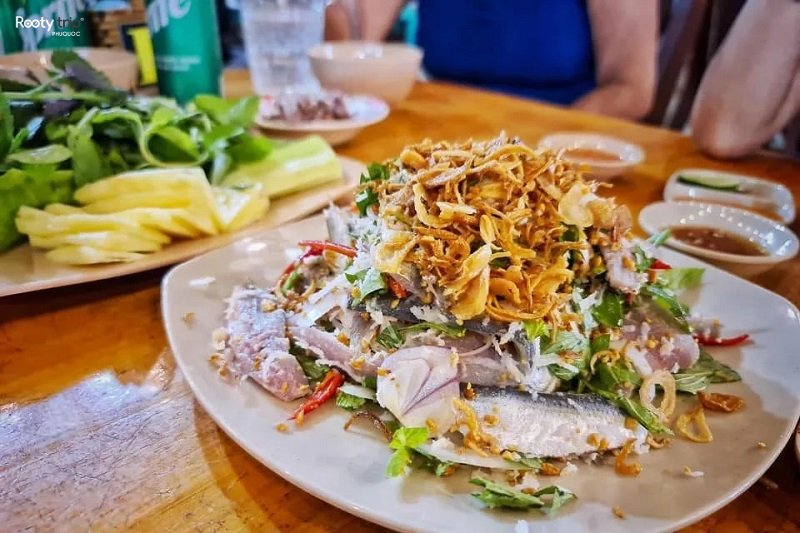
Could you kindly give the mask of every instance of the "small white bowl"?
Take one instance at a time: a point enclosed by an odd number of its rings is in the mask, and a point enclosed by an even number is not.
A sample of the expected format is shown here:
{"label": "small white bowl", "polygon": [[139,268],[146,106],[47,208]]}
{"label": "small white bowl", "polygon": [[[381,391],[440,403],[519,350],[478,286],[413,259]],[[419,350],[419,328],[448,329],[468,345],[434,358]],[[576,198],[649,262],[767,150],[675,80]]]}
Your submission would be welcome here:
{"label": "small white bowl", "polygon": [[695,226],[719,229],[742,237],[758,245],[766,251],[767,255],[752,256],[726,253],[694,246],[670,237],[666,242],[668,246],[687,253],[704,258],[710,262],[743,276],[751,276],[762,272],[797,255],[799,244],[797,236],[785,226],[760,215],[741,209],[712,204],[696,202],[657,202],[647,206],[640,212],[638,220],[641,227],[650,235],[658,233],[665,229],[680,226]]}
{"label": "small white bowl", "polygon": [[311,48],[308,53],[314,73],[324,88],[337,90],[352,94],[367,94],[378,97],[392,105],[399,103],[408,96],[416,79],[423,55],[421,49],[401,43],[380,43],[360,41],[326,42]]}
{"label": "small white bowl", "polygon": [[[686,168],[675,171],[668,180],[664,190],[663,197],[665,201],[694,201],[716,203],[723,205],[729,205],[756,212],[764,212],[774,214],[770,218],[774,218],[786,224],[790,224],[794,221],[796,214],[794,198],[788,188],[779,183],[747,175],[731,173],[712,169],[692,168]],[[700,177],[713,177],[722,176],[739,181],[743,193],[712,189],[683,183],[679,181],[679,176]]]}
{"label": "small white bowl", "polygon": [[568,153],[564,153],[564,158],[570,161],[584,164],[588,166],[593,177],[600,179],[607,179],[619,175],[627,169],[637,165],[644,160],[644,152],[641,147],[618,138],[601,134],[577,132],[558,132],[547,136],[541,139],[537,145],[541,148],[546,148],[558,151],[562,150],[583,149],[593,149],[617,155],[620,160],[614,161],[583,160],[578,158],[570,157]]}
{"label": "small white bowl", "polygon": [[[139,65],[137,57],[133,54],[123,50],[103,48],[74,48],[73,51],[107,76],[114,87],[129,91],[135,90],[139,80]],[[24,52],[0,56],[0,69],[22,72],[26,69],[30,69],[36,77],[42,80],[47,78],[46,69],[52,67],[50,60],[51,51],[46,50],[42,51]]]}
{"label": "small white bowl", "polygon": [[374,97],[365,95],[349,95],[344,97],[346,101],[346,105],[352,116],[346,119],[330,119],[306,121],[294,121],[267,119],[266,110],[271,109],[274,98],[270,96],[262,96],[260,116],[256,118],[255,123],[275,137],[291,139],[315,134],[321,136],[332,146],[338,146],[351,140],[364,128],[383,120],[389,115],[389,107],[384,101]]}

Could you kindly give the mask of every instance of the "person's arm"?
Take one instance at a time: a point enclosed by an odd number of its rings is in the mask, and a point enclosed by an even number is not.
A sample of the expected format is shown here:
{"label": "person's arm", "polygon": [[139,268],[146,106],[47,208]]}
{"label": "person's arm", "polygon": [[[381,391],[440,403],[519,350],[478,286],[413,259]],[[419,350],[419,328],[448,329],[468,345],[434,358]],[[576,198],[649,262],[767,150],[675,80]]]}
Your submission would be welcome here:
{"label": "person's arm", "polygon": [[574,107],[593,112],[630,119],[641,119],[650,111],[654,98],[656,83],[657,48],[659,39],[658,24],[658,0],[588,0],[588,7],[595,52],[597,88],[574,102]]}
{"label": "person's arm", "polygon": [[404,0],[335,0],[326,10],[326,23],[325,34],[326,40],[355,40],[382,41],[387,37],[404,4]]}
{"label": "person's arm", "polygon": [[691,121],[693,139],[700,149],[718,157],[738,157],[754,151],[787,125],[800,108],[800,2],[793,0],[748,0],[723,43],[711,62],[701,83],[693,109]]}

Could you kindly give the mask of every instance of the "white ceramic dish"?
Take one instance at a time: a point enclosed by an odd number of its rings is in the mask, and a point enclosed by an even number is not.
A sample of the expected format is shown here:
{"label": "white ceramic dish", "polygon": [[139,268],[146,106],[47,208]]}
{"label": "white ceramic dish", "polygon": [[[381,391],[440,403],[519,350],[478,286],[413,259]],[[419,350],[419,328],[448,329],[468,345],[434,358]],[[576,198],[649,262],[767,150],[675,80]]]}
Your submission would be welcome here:
{"label": "white ceramic dish", "polygon": [[0,254],[0,297],[118,277],[163,267],[181,262],[259,231],[307,216],[327,206],[330,202],[352,193],[365,169],[364,165],[358,161],[340,156],[343,172],[343,180],[279,198],[272,202],[266,215],[259,221],[234,233],[201,238],[176,241],[160,251],[134,262],[86,266],[72,266],[59,264],[46,259],[45,251],[32,248],[25,243]]}
{"label": "white ceramic dish", "polygon": [[[114,86],[127,91],[132,91],[137,87],[139,78],[139,65],[137,57],[133,54],[123,50],[103,48],[75,48],[74,51],[93,66],[105,74]],[[20,70],[29,69],[40,79],[44,79],[47,75],[45,69],[51,68],[50,57],[51,51],[35,51],[31,52],[22,52],[0,56],[0,69]]]}
{"label": "white ceramic dish", "polygon": [[593,149],[614,154],[619,157],[619,161],[610,161],[584,160],[577,158],[572,158],[568,153],[564,154],[565,159],[584,164],[588,166],[593,177],[600,179],[606,179],[616,176],[644,161],[644,150],[639,146],[615,137],[593,133],[573,132],[559,132],[542,137],[537,146],[554,150]]}
{"label": "white ceramic dish", "polygon": [[358,41],[342,41],[325,43],[312,47],[308,52],[313,71],[324,88],[337,90],[347,93],[360,93],[372,95],[380,98],[392,105],[399,103],[407,97],[411,90],[419,72],[423,54],[421,49],[401,43],[382,43]]}
{"label": "white ceramic dish", "polygon": [[[796,212],[794,199],[790,191],[784,185],[751,176],[720,171],[711,169],[691,168],[677,170],[671,175],[666,184],[663,195],[664,201],[675,201],[688,200],[715,203],[748,209],[758,213],[764,214],[785,224],[790,224],[795,220]],[[747,194],[717,190],[685,184],[678,181],[679,176],[704,177],[713,177],[722,176],[739,181]]]}
{"label": "white ceramic dish", "polygon": [[746,210],[712,204],[696,202],[658,202],[645,207],[639,214],[639,223],[646,232],[651,235],[670,227],[683,226],[698,226],[719,229],[741,236],[757,244],[769,253],[760,257],[726,253],[694,246],[670,237],[665,244],[671,247],[704,258],[722,267],[743,275],[753,275],[768,269],[778,263],[793,258],[798,252],[798,238],[791,230],[774,221]]}
{"label": "white ceramic dish", "polygon": [[389,107],[385,102],[375,97],[364,95],[350,95],[345,97],[347,107],[352,115],[349,119],[332,120],[318,120],[299,122],[269,119],[264,117],[269,116],[275,98],[268,96],[262,97],[261,114],[254,122],[272,136],[287,138],[295,138],[315,134],[321,136],[332,146],[338,146],[351,140],[364,128],[383,120],[389,115]]}
{"label": "white ceramic dish", "polygon": [[796,456],[799,464],[800,462],[800,426],[796,429],[795,440],[795,446]]}
{"label": "white ceramic dish", "polygon": [[[225,298],[233,286],[249,280],[259,284],[272,284],[291,258],[298,240],[326,237],[321,216],[256,234],[174,268],[164,279],[162,287],[162,312],[171,347],[182,372],[201,405],[238,444],[276,473],[310,493],[346,511],[391,528],[406,531],[512,532],[519,521],[527,521],[531,531],[671,531],[696,521],[728,503],[759,479],[792,437],[800,411],[800,360],[796,348],[800,343],[800,317],[796,308],[782,297],[694,259],[669,250],[658,252],[662,259],[676,266],[707,266],[700,292],[685,295],[698,313],[723,320],[727,331],[749,331],[755,341],[736,348],[713,348],[714,356],[738,369],[744,382],[715,386],[715,390],[742,396],[747,406],[735,414],[707,414],[715,440],[705,445],[675,439],[668,448],[639,457],[644,471],[636,478],[619,477],[611,467],[580,465],[577,473],[556,479],[558,483],[576,492],[579,499],[565,507],[554,520],[536,513],[488,512],[469,494],[476,488],[467,483],[467,472],[443,479],[419,470],[402,479],[385,479],[384,473],[390,452],[385,442],[368,429],[342,430],[348,413],[329,405],[308,417],[302,428],[281,434],[274,426],[285,421],[295,405],[279,402],[249,380],[236,387],[223,382],[206,361],[211,349],[211,332],[222,324]],[[705,473],[703,478],[690,478],[681,473],[685,465]],[[627,514],[625,521],[615,517],[611,509],[619,505]],[[181,318],[190,311],[195,314],[191,327]],[[214,283],[198,286],[196,281],[211,278]],[[764,450],[757,447],[759,440],[768,444]]]}

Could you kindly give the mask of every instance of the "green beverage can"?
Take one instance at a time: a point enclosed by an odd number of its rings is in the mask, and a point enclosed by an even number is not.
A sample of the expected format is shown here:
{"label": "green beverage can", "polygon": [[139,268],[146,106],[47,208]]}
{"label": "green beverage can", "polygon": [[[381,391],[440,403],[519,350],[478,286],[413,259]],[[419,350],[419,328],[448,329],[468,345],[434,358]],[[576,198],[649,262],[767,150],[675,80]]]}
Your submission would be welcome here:
{"label": "green beverage can", "polygon": [[9,0],[0,4],[0,55],[13,53],[21,50],[21,42],[19,34],[15,26],[15,10],[12,2]]}
{"label": "green beverage can", "polygon": [[198,94],[219,94],[222,62],[218,26],[214,0],[146,0],[146,15],[154,52],[159,88],[162,95],[174,98],[181,103],[185,103]]}
{"label": "green beverage can", "polygon": [[22,50],[29,51],[44,49],[71,48],[91,45],[91,38],[88,13],[86,0],[9,0],[15,7],[12,19],[13,26],[17,33]]}

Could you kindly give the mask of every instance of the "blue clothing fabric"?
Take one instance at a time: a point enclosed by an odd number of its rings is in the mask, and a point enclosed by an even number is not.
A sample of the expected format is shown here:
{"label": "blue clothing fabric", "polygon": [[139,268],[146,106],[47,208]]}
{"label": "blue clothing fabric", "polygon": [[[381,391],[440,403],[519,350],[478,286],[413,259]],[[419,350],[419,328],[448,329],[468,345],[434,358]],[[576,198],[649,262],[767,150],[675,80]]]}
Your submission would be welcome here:
{"label": "blue clothing fabric", "polygon": [[560,104],[569,104],[596,87],[595,66],[590,22],[585,0],[419,0],[419,25],[417,41],[424,51],[424,67],[433,77]]}

